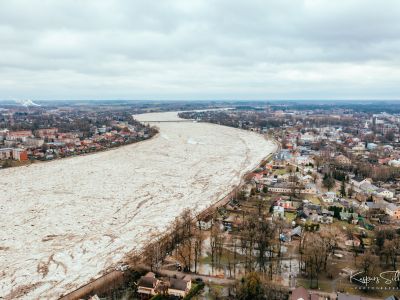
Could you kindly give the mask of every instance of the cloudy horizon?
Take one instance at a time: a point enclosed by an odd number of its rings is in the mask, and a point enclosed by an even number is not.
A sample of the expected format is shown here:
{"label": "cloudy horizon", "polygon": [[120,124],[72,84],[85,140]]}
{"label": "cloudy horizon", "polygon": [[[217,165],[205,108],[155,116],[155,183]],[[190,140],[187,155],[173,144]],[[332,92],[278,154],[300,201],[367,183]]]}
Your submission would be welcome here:
{"label": "cloudy horizon", "polygon": [[202,100],[275,99],[400,99],[400,61],[398,55],[400,51],[400,1],[356,0],[338,1],[320,0],[232,1],[224,0],[210,1],[186,0],[172,1],[67,1],[63,0],[29,1],[13,0],[0,3],[0,99],[8,100],[26,98],[37,100],[76,99]]}

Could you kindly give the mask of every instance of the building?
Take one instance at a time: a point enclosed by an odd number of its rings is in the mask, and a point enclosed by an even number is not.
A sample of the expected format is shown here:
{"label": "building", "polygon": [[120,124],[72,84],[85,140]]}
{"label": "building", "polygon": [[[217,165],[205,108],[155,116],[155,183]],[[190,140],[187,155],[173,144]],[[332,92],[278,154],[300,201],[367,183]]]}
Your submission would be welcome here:
{"label": "building", "polygon": [[0,148],[0,160],[4,160],[11,159],[12,157],[12,150],[14,149],[10,148]]}
{"label": "building", "polygon": [[392,199],[394,197],[394,193],[388,190],[380,188],[379,187],[376,191],[377,194],[387,199]]}
{"label": "building", "polygon": [[400,167],[400,160],[398,159],[396,160],[392,160],[388,161],[388,165],[391,166],[396,167]]}
{"label": "building", "polygon": [[12,141],[20,141],[24,142],[29,137],[33,137],[32,131],[28,130],[22,130],[20,131],[10,131],[7,136],[7,140]]}
{"label": "building", "polygon": [[310,183],[305,185],[306,186],[296,185],[294,187],[293,183],[277,183],[271,186],[267,188],[269,189],[268,190],[273,193],[284,193],[288,194],[290,193],[309,194],[316,194],[317,190],[315,184]]}
{"label": "building", "polygon": [[321,200],[325,202],[326,203],[332,203],[336,201],[337,201],[337,196],[335,192],[327,192],[321,195]]}
{"label": "building", "polygon": [[340,220],[347,221],[351,220],[353,223],[353,221],[355,222],[357,221],[358,223],[358,215],[357,213],[343,212],[343,211],[339,213],[340,217]]}
{"label": "building", "polygon": [[345,156],[343,155],[339,155],[335,157],[335,163],[341,166],[350,166],[351,164],[351,160]]}
{"label": "building", "polygon": [[301,165],[303,166],[311,164],[314,164],[314,160],[311,157],[307,156],[299,156],[295,158],[296,162],[297,165]]}
{"label": "building", "polygon": [[25,146],[27,147],[31,147],[35,148],[42,147],[44,143],[44,140],[39,138],[37,138],[27,137],[25,142],[24,143]]}
{"label": "building", "polygon": [[26,150],[25,149],[13,148],[1,148],[0,151],[0,160],[3,160],[12,159],[20,161],[24,161],[28,160],[28,155]]}
{"label": "building", "polygon": [[53,139],[57,137],[56,136],[58,132],[58,128],[48,128],[44,129],[38,129],[36,132],[37,136],[41,138]]}
{"label": "building", "polygon": [[184,298],[190,290],[192,286],[191,277],[187,275],[181,279],[179,278],[171,278],[165,281],[157,279],[154,273],[148,272],[146,275],[141,277],[138,282],[138,292],[140,295],[149,297],[158,294],[163,293],[180,298]]}
{"label": "building", "polygon": [[313,300],[326,299],[322,297],[322,298],[317,294],[314,293],[312,294],[303,287],[301,286],[293,290],[291,295],[290,300]]}
{"label": "building", "polygon": [[318,219],[316,220],[320,223],[325,224],[331,224],[333,223],[333,219],[334,213],[333,211],[329,211],[323,208],[321,214],[318,215]]}
{"label": "building", "polygon": [[367,182],[360,184],[360,189],[368,194],[370,194],[375,193],[378,189],[377,187],[373,185],[368,182]]}
{"label": "building", "polygon": [[352,237],[352,238],[345,241],[345,245],[348,247],[359,247],[361,244],[361,242],[359,238],[355,236]]}
{"label": "building", "polygon": [[170,295],[183,298],[187,295],[191,288],[191,280],[190,276],[186,276],[182,279],[174,278],[169,279],[168,294]]}
{"label": "building", "polygon": [[27,151],[24,149],[15,148],[14,150],[13,148],[12,155],[13,159],[19,161],[27,161],[28,159]]}
{"label": "building", "polygon": [[309,145],[315,141],[316,139],[314,135],[310,133],[306,133],[300,136],[299,140],[303,145]]}
{"label": "building", "polygon": [[317,192],[316,185],[312,183],[307,183],[309,184],[306,184],[303,190],[302,192],[301,190],[301,193],[308,194],[316,194]]}
{"label": "building", "polygon": [[205,216],[205,217],[198,220],[198,225],[199,229],[203,230],[207,230],[211,229],[213,222],[213,216],[211,215],[207,215],[209,216]]}
{"label": "building", "polygon": [[292,294],[290,298],[290,300],[308,300],[310,297],[308,291],[303,287],[301,286],[293,290]]}
{"label": "building", "polygon": [[366,298],[356,295],[351,295],[340,293],[338,293],[338,298],[336,299],[341,300],[367,300]]}
{"label": "building", "polygon": [[142,276],[138,282],[138,293],[144,295],[148,295],[148,296],[157,294],[157,288],[160,282],[155,276],[155,274],[151,272],[149,272],[144,276]]}
{"label": "building", "polygon": [[400,220],[400,207],[392,203],[388,203],[385,208],[385,212],[389,215],[391,219],[398,220]]}

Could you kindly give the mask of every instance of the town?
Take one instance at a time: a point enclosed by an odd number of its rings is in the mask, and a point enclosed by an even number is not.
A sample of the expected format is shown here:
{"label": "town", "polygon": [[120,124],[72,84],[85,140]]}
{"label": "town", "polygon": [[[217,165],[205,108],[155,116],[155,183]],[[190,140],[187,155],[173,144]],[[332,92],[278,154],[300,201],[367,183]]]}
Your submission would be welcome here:
{"label": "town", "polygon": [[385,112],[385,105],[375,108],[375,104],[356,110],[349,104],[342,107],[331,105],[308,109],[304,105],[290,104],[249,105],[219,110],[181,112],[178,116],[198,122],[209,122],[255,132],[275,141],[278,150],[245,177],[243,183],[210,208],[197,215],[188,210],[178,217],[169,230],[146,246],[143,252],[126,260],[125,266],[135,274],[116,288],[102,290],[101,297],[130,294],[141,299],[173,299],[177,297],[187,299],[334,299],[346,300],[367,299],[396,299],[400,283],[395,275],[389,280],[365,283],[362,278],[374,278],[383,274],[397,274],[400,239],[400,153],[399,132],[400,114],[389,105]]}
{"label": "town", "polygon": [[137,110],[122,110],[117,107],[103,107],[98,108],[81,106],[37,106],[23,107],[15,105],[3,105],[0,109],[0,168],[4,168],[24,165],[40,161],[45,161],[96,152],[148,139],[157,134],[157,129],[145,126],[133,119],[132,115]]}

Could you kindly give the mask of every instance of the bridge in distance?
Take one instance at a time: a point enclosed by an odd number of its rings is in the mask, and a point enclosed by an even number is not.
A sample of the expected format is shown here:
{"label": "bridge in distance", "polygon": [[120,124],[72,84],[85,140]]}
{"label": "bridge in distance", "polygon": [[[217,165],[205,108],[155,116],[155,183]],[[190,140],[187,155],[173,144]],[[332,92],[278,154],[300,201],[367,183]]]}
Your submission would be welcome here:
{"label": "bridge in distance", "polygon": [[174,123],[191,122],[197,122],[193,120],[189,120],[183,119],[185,120],[165,120],[161,121],[157,120],[142,120],[139,122],[146,123]]}

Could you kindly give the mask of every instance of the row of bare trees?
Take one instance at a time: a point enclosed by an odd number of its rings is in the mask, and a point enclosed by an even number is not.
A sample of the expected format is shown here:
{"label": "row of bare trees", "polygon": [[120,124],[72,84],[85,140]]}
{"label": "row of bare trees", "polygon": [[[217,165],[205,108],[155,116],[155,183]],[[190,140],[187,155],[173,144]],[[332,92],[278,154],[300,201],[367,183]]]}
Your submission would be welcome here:
{"label": "row of bare trees", "polygon": [[[246,272],[251,272],[256,271],[268,274],[271,279],[281,265],[282,254],[281,249],[282,243],[279,237],[285,227],[285,223],[279,219],[272,223],[265,218],[264,213],[264,209],[257,209],[257,217],[253,216],[248,216],[243,219],[237,233],[230,235],[231,239],[227,242],[227,237],[219,222],[213,222],[209,235],[209,248],[211,261],[210,262],[212,270],[222,267],[222,256],[226,259],[227,266],[231,277],[236,275],[236,267],[240,264]],[[181,264],[185,270],[197,272],[200,260],[205,247],[205,233],[197,226],[195,219],[189,210],[185,210],[180,216],[176,218],[167,233],[154,239],[154,241],[148,244],[143,251],[144,263],[150,266],[152,270],[157,270],[168,255],[174,256]]]}
{"label": "row of bare trees", "polygon": [[204,240],[204,233],[196,225],[195,219],[192,213],[187,209],[182,212],[174,221],[169,230],[163,235],[154,238],[154,241],[148,243],[143,252],[143,262],[151,267],[152,270],[156,270],[160,268],[162,263],[168,255],[174,255],[176,259],[180,262],[185,270],[191,271],[193,266],[196,273],[201,256]]}

